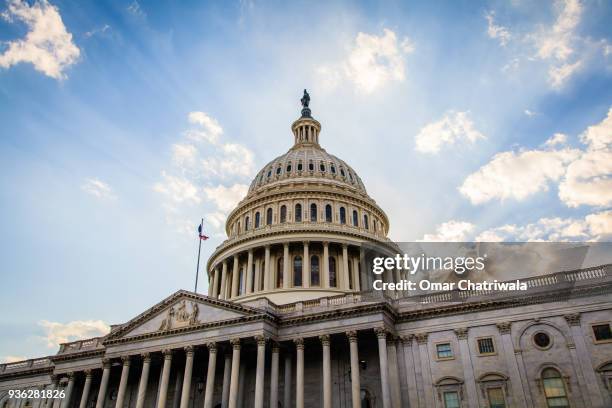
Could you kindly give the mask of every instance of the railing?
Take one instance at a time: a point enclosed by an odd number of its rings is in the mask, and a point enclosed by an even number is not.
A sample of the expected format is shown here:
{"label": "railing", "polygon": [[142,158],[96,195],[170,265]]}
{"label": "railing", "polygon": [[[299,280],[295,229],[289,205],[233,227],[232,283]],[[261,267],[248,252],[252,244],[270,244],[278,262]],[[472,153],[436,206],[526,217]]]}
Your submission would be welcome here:
{"label": "railing", "polygon": [[64,343],[60,344],[59,354],[64,353],[69,353],[78,351],[83,350],[95,349],[96,347],[101,346],[101,337],[96,337],[96,338],[74,341],[75,342]]}
{"label": "railing", "polygon": [[46,367],[51,365],[51,360],[47,357],[42,358],[32,359],[10,363],[0,364],[0,374],[21,370],[27,369],[34,368]]}

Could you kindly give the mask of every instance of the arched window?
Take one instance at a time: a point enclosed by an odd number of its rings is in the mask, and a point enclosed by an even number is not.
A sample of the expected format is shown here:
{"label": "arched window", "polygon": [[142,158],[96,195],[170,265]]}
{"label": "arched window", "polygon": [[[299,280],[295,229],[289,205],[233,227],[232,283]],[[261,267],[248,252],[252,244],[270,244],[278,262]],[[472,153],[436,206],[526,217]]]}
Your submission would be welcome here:
{"label": "arched window", "polygon": [[317,205],[314,203],[312,203],[310,207],[310,221],[312,222],[316,222],[317,220]]}
{"label": "arched window", "polygon": [[260,226],[260,213],[258,212],[256,212],[255,217],[255,228],[259,228]]}
{"label": "arched window", "polygon": [[273,213],[272,208],[268,208],[267,210],[266,217],[266,223],[267,225],[271,225],[272,223],[272,217]]}
{"label": "arched window", "polygon": [[365,229],[369,229],[368,216],[367,214],[364,214],[363,219],[363,226]]}
{"label": "arched window", "polygon": [[337,287],[337,282],[336,263],[336,259],[333,257],[329,257],[329,283],[330,287]]}
{"label": "arched window", "polygon": [[346,224],[346,211],[344,207],[340,207],[340,223],[342,224]]}
{"label": "arched window", "polygon": [[314,171],[314,164],[311,160],[309,163],[309,171]]}
{"label": "arched window", "polygon": [[245,219],[245,231],[248,231],[250,227],[249,223],[250,221],[249,216],[246,216]]}
{"label": "arched window", "polygon": [[357,227],[358,225],[358,214],[356,210],[353,210],[353,226]]}
{"label": "arched window", "polygon": [[297,255],[294,259],[293,264],[293,285],[296,287],[301,287],[302,285],[302,257]]}
{"label": "arched window", "polygon": [[295,218],[295,222],[302,222],[302,207],[299,203],[295,205],[295,212],[294,216]]}
{"label": "arched window", "polygon": [[289,173],[291,172],[292,168],[291,162],[288,162],[286,168],[286,172]]}
{"label": "arched window", "polygon": [[272,174],[272,170],[271,167],[268,171],[267,176],[267,178],[270,178]]}
{"label": "arched window", "polygon": [[553,368],[547,368],[542,371],[541,377],[548,408],[557,407],[569,407],[569,403],[565,386],[564,381],[559,371]]}
{"label": "arched window", "polygon": [[332,174],[336,174],[336,169],[334,165],[332,165],[334,164],[330,165],[330,169]]}
{"label": "arched window", "polygon": [[343,168],[340,168],[340,172],[342,177],[343,177],[347,176],[345,174],[345,172]]}
{"label": "arched window", "polygon": [[244,268],[240,268],[239,273],[239,295],[241,295],[245,293],[245,289],[244,272]]}
{"label": "arched window", "polygon": [[277,260],[276,279],[276,288],[282,288],[283,286],[283,266],[284,262],[283,257],[281,257]]}
{"label": "arched window", "polygon": [[298,171],[302,171],[303,167],[301,160],[299,163],[298,161],[297,169]]}
{"label": "arched window", "polygon": [[325,208],[325,216],[326,222],[332,222],[332,209],[331,205],[327,204]]}
{"label": "arched window", "polygon": [[281,166],[279,165],[276,170],[276,174],[279,175],[281,174]]}
{"label": "arched window", "polygon": [[320,272],[319,257],[315,255],[312,255],[310,259],[311,279],[311,286],[320,286]]}
{"label": "arched window", "polygon": [[281,223],[285,223],[286,222],[287,214],[287,209],[285,205],[282,205],[280,209],[280,221]]}
{"label": "arched window", "polygon": [[322,161],[320,164],[320,170],[321,172],[325,172],[325,165]]}

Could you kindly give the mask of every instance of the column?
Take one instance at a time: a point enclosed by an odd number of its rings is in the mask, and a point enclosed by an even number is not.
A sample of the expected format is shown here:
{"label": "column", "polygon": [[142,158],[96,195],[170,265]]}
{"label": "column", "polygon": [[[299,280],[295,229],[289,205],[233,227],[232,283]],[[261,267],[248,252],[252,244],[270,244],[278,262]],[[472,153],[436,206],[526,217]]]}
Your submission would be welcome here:
{"label": "column", "polygon": [[91,390],[92,374],[91,370],[85,370],[85,381],[83,390],[80,401],[79,408],[86,408],[89,396],[90,390]]}
{"label": "column", "polygon": [[278,407],[278,394],[279,372],[279,347],[277,343],[272,344],[271,363],[271,369],[270,392],[270,408],[274,408]]}
{"label": "column", "polygon": [[511,323],[509,322],[497,323],[496,325],[501,336],[503,352],[509,372],[511,391],[513,401],[513,405],[520,406],[530,406],[533,404],[527,403],[525,395],[529,395],[529,390],[524,390],[520,374],[518,365],[516,360],[514,347],[512,343],[511,334]]}
{"label": "column", "polygon": [[224,356],[224,371],[222,387],[222,397],[221,404],[222,408],[227,408],[229,401],[229,393],[231,373],[231,364],[232,358],[231,354],[226,352]]}
{"label": "column", "polygon": [[253,292],[253,250],[249,248],[247,261],[246,276],[247,281],[246,284],[246,293],[249,294]]}
{"label": "column", "polygon": [[217,267],[216,266],[213,272],[212,290],[211,295],[214,299],[219,297],[218,286],[219,275],[219,271]]}
{"label": "column", "polygon": [[264,280],[264,290],[270,290],[271,288],[271,278],[270,273],[271,269],[270,260],[270,246],[266,244],[265,249],[265,259]]}
{"label": "column", "polygon": [[284,400],[283,407],[291,407],[291,396],[292,374],[292,365],[291,354],[287,353],[284,360],[285,364],[284,365]]}
{"label": "column", "polygon": [[260,291],[261,283],[260,263],[259,260],[255,263],[255,271],[254,284],[255,286],[253,291],[256,292]]}
{"label": "column", "polygon": [[231,298],[238,296],[239,290],[238,292],[239,286],[239,259],[238,255],[234,255],[233,260],[233,265],[232,278],[231,289],[230,294],[231,292]]}
{"label": "column", "polygon": [[348,264],[349,266],[348,251],[348,247],[345,243],[342,246],[342,269],[344,290],[350,290],[350,288],[349,281],[350,283],[349,275],[349,271]]}
{"label": "column", "polygon": [[180,408],[188,408],[189,404],[191,383],[192,381],[192,377],[194,354],[194,350],[193,346],[188,346],[184,348],[186,355],[185,370],[184,370],[182,390],[180,404]]}
{"label": "column", "polygon": [[361,408],[360,381],[360,370],[358,354],[358,337],[356,331],[348,331],[346,334],[349,340],[350,352],[351,376],[351,384],[352,406],[354,408]]}
{"label": "column", "polygon": [[389,384],[388,373],[388,360],[386,344],[386,330],[383,328],[376,328],[375,330],[378,340],[379,359],[380,365],[381,386],[382,390],[382,402],[383,408],[391,408],[391,404]]}
{"label": "column", "polygon": [[296,408],[304,408],[304,342],[302,338],[299,338],[294,340],[296,347]]}
{"label": "column", "polygon": [[289,273],[289,244],[285,242],[283,250],[283,288],[288,290],[291,286],[291,279]]}
{"label": "column", "polygon": [[321,285],[322,288],[329,288],[329,243],[327,242],[323,242],[323,261],[322,259],[323,270],[321,280],[322,280]]}
{"label": "column", "polygon": [[309,288],[311,284],[310,279],[311,274],[310,273],[310,265],[309,246],[309,242],[304,240],[303,245],[303,249],[302,278],[302,284],[304,288]]}
{"label": "column", "polygon": [[221,284],[219,298],[224,299],[226,299],[226,291],[227,271],[228,267],[227,264],[227,260],[223,260],[222,267]]}
{"label": "column", "polygon": [[323,408],[332,408],[331,385],[331,369],[330,346],[330,335],[321,335],[320,338],[322,344],[323,376]]}
{"label": "column", "polygon": [[473,367],[468,342],[468,328],[460,328],[454,330],[458,339],[461,359],[461,362],[463,367],[464,379],[466,387],[466,392],[469,406],[479,406],[478,398]]}
{"label": "column", "polygon": [[353,278],[354,290],[357,291],[361,291],[360,287],[359,266],[359,259],[357,258],[353,258]]}
{"label": "column", "polygon": [[120,383],[115,406],[119,408],[123,407],[129,374],[130,364],[130,356],[123,356],[121,357],[123,364],[122,370],[121,374]]}
{"label": "column", "polygon": [[110,360],[106,359],[103,359],[103,371],[100,385],[96,404],[96,408],[103,408],[109,381],[111,364],[110,366]]}
{"label": "column", "polygon": [[206,386],[205,393],[204,408],[213,408],[214,385],[216,365],[217,351],[217,347],[216,343],[208,343],[207,347],[209,351],[209,356],[207,373],[206,380]]}
{"label": "column", "polygon": [[172,359],[172,350],[166,349],[162,351],[164,358],[162,373],[161,382],[159,387],[158,396],[157,408],[165,408],[166,404],[169,379],[171,367]]}
{"label": "column", "polygon": [[417,407],[419,403],[418,400],[418,390],[416,382],[415,365],[413,357],[412,350],[413,335],[409,335],[401,338],[403,349],[403,356],[405,364],[406,370],[406,375],[409,405],[411,407]]}
{"label": "column", "polygon": [[239,370],[240,370],[239,374],[238,401],[238,406],[244,408],[245,406],[245,395],[246,373],[246,365],[243,361],[240,366]]}
{"label": "column", "polygon": [[389,374],[391,394],[392,406],[395,408],[401,408],[402,404],[399,372],[397,355],[396,340],[393,338],[389,338],[387,341],[388,360]]}
{"label": "column", "polygon": [[598,384],[598,379],[593,367],[590,355],[588,351],[584,340],[586,336],[583,334],[580,323],[580,313],[576,313],[565,315],[564,317],[570,327],[571,332],[579,364],[579,368],[583,375],[586,384],[581,384],[581,388],[584,390],[588,390],[588,393],[581,392],[585,398],[589,398],[591,405],[595,408],[603,407],[604,403]]}
{"label": "column", "polygon": [[177,370],[175,374],[175,380],[173,397],[172,404],[171,403],[172,408],[180,408],[181,391],[183,386],[183,373],[179,372],[179,370]]}
{"label": "column", "polygon": [[72,393],[74,388],[74,374],[75,373],[71,372],[67,374],[68,376],[68,383],[66,387],[64,399],[63,397],[61,404],[62,408],[66,408],[70,406]]}
{"label": "column", "polygon": [[[144,353],[141,355],[143,362],[142,370],[139,385],[137,397],[136,408],[143,408],[145,400],[148,384],[149,372],[150,370],[151,358],[149,353]],[[84,406],[80,408],[85,408]]]}
{"label": "column", "polygon": [[257,343],[257,357],[256,376],[255,393],[255,397],[254,408],[263,408],[264,404],[264,397],[265,355],[265,348],[266,338],[263,336],[256,336],[255,339]]}
{"label": "column", "polygon": [[238,396],[238,388],[240,364],[240,349],[241,351],[240,339],[233,339],[229,341],[231,342],[233,351],[232,356],[231,374],[229,396],[229,402],[228,404],[229,408],[237,408]]}
{"label": "column", "polygon": [[418,345],[421,364],[422,375],[423,381],[423,385],[425,400],[425,406],[429,407],[434,405],[433,386],[431,376],[430,359],[427,346],[428,340],[428,333],[415,334]]}

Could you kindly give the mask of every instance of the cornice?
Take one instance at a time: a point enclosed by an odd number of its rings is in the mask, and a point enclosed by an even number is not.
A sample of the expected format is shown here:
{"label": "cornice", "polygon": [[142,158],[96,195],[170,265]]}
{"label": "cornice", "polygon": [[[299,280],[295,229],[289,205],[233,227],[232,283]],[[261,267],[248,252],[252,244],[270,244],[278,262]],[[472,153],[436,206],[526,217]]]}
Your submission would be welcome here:
{"label": "cornice", "polygon": [[49,367],[44,367],[26,370],[27,371],[17,371],[8,373],[4,373],[0,374],[0,380],[4,380],[12,378],[21,377],[19,378],[26,377],[30,377],[40,375],[48,374],[52,374],[55,367],[53,366],[47,366]]}

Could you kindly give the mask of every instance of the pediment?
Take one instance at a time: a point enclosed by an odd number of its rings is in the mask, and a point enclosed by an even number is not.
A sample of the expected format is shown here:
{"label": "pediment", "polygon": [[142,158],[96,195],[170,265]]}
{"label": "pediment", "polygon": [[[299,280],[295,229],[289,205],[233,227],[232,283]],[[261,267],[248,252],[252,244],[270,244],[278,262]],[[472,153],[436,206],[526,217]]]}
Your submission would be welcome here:
{"label": "pediment", "polygon": [[196,327],[235,321],[242,318],[260,314],[259,310],[237,304],[232,302],[215,299],[185,291],[179,291],[128,322],[109,335],[108,340],[124,339],[152,334],[161,334],[182,329],[196,328]]}

